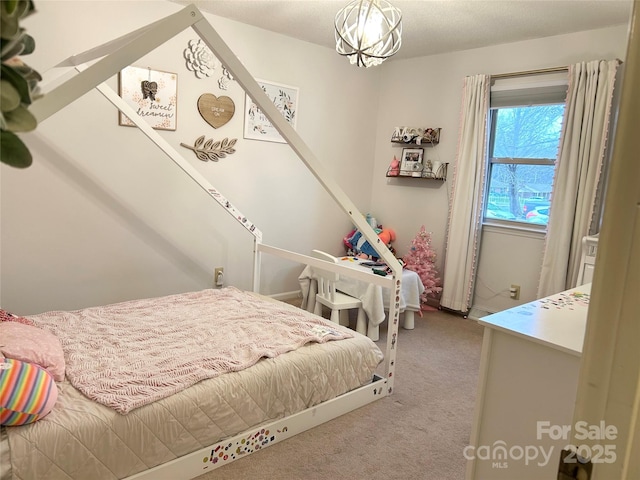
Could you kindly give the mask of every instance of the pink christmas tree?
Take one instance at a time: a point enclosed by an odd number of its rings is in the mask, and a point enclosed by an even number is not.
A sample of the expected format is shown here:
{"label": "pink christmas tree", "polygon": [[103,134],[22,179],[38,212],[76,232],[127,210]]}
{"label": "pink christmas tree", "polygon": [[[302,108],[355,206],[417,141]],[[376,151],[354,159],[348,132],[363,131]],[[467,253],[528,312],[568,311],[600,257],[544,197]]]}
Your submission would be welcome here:
{"label": "pink christmas tree", "polygon": [[442,289],[440,286],[440,280],[435,266],[436,254],[431,245],[431,234],[426,231],[423,224],[417,236],[412,240],[409,253],[404,256],[405,268],[416,272],[420,278],[425,288],[421,298],[422,302],[426,304],[428,295],[440,293]]}

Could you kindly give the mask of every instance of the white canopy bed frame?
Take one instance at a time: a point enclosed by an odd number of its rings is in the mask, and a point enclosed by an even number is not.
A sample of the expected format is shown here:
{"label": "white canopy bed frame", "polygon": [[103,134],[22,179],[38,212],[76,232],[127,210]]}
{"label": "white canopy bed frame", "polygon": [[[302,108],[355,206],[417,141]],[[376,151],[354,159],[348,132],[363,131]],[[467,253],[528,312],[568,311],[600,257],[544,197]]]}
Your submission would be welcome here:
{"label": "white canopy bed frame", "polygon": [[[192,478],[266,446],[271,445],[391,394],[393,389],[399,314],[399,308],[395,300],[401,289],[402,269],[401,265],[368,224],[364,217],[262,90],[258,84],[198,9],[192,4],[176,13],[105,44],[69,58],[53,68],[59,72],[52,81],[42,85],[45,94],[33,104],[31,110],[38,120],[42,122],[94,88],[134,122],[141,131],[248,231],[254,237],[253,291],[259,293],[261,254],[266,253],[307,265],[317,266],[388,288],[390,294],[388,332],[386,346],[383,377],[375,376],[371,383],[308,409],[268,424],[252,428],[238,435],[132,476],[127,479],[161,479]],[[194,30],[232,74],[234,78],[259,107],[302,161],[390,267],[392,274],[386,277],[368,274],[304,255],[263,244],[261,231],[238,210],[118,95],[104,82],[163,43],[189,27]],[[231,454],[215,463],[206,461],[215,453],[239,442],[243,443],[264,429],[272,431],[272,440],[266,445],[260,445],[238,456]]]}

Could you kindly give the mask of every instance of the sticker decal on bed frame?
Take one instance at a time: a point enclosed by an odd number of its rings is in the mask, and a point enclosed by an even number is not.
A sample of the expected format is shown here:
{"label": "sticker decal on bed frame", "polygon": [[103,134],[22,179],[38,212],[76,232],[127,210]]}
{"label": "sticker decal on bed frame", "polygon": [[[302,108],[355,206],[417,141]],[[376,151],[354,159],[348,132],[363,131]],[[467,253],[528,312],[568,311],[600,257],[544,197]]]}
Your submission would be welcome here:
{"label": "sticker decal on bed frame", "polygon": [[203,457],[203,463],[209,462],[215,465],[219,462],[232,461],[245,454],[253,453],[258,450],[277,440],[277,433],[287,433],[288,427],[284,426],[281,431],[279,428],[274,434],[268,429],[263,428],[254,433],[231,442],[218,444],[212,449],[209,457]]}
{"label": "sticker decal on bed frame", "polygon": [[218,191],[214,188],[209,188],[208,191],[211,196],[222,206],[226,209],[250,232],[260,241],[262,240],[262,232],[240,212]]}

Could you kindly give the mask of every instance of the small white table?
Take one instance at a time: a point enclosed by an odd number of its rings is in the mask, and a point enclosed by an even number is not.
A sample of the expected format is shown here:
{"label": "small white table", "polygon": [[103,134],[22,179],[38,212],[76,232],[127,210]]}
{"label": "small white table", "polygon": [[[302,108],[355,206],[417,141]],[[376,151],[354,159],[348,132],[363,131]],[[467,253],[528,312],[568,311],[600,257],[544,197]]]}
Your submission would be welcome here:
{"label": "small white table", "polygon": [[[363,303],[363,307],[368,318],[367,336],[376,342],[379,338],[379,326],[386,318],[386,310],[388,310],[390,293],[388,289],[377,285],[345,276],[341,276],[336,286],[339,291],[360,299]],[[424,287],[417,273],[403,268],[401,294],[399,304],[399,310],[404,316],[403,328],[410,330],[414,328],[414,314],[421,310],[420,296],[424,291]],[[317,292],[317,284],[311,267],[307,265],[298,278],[300,283],[302,295],[302,308],[312,312],[315,304],[315,296]],[[373,275],[372,268],[361,265],[361,263],[370,261],[351,257],[341,257],[339,261],[340,265],[366,272]]]}

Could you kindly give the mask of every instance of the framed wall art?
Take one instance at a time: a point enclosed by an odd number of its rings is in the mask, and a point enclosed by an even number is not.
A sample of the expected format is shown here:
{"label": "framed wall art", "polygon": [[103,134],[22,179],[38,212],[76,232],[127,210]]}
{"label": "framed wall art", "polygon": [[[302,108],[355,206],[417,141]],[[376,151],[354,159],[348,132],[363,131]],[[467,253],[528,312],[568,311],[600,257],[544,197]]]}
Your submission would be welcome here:
{"label": "framed wall art", "polygon": [[[119,95],[141,116],[147,120],[152,128],[162,130],[176,130],[177,112],[177,74],[145,68],[129,66],[119,72]],[[136,126],[123,112],[119,112],[119,125],[126,126]]]}
{"label": "framed wall art", "polygon": [[424,148],[404,148],[402,152],[402,157],[400,167],[400,176],[416,176],[420,177],[422,175]]}
{"label": "framed wall art", "polygon": [[[244,138],[249,139],[275,142],[286,143],[279,133],[250,97],[246,94],[245,107]],[[295,130],[296,125],[298,105],[298,88],[266,81],[258,80],[256,81],[289,123]]]}

